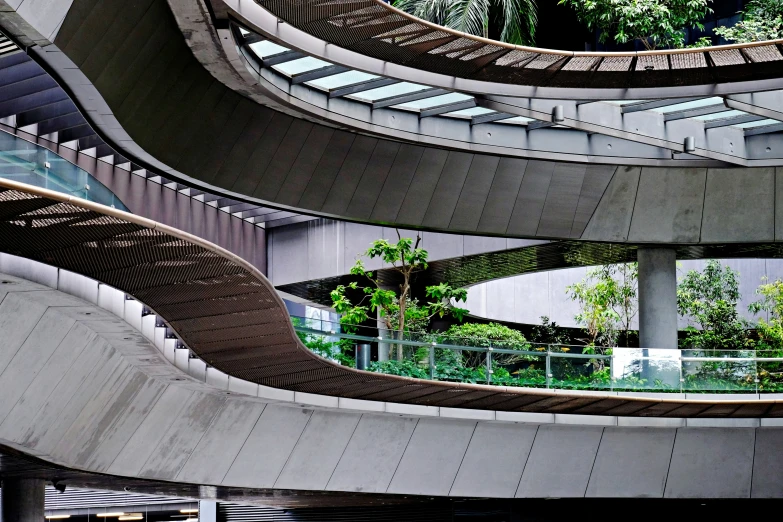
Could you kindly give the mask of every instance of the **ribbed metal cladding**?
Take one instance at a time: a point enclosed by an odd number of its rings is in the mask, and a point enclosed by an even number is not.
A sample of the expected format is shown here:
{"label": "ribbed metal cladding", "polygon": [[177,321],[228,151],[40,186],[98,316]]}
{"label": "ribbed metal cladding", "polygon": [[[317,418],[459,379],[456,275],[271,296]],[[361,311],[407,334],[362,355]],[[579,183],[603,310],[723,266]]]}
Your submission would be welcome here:
{"label": "ribbed metal cladding", "polygon": [[[159,314],[174,329],[189,348],[210,365],[233,376],[267,386],[323,395],[421,405],[530,412],[683,417],[712,416],[749,417],[783,417],[783,405],[772,400],[722,402],[728,408],[714,409],[714,402],[588,396],[469,384],[428,381],[359,371],[337,365],[313,354],[301,344],[292,326],[284,304],[266,278],[248,263],[203,240],[123,212],[78,200],[63,201],[63,195],[0,179],[0,251],[40,261],[96,279],[132,295]],[[631,260],[635,254],[633,248],[595,245],[576,250],[573,245],[554,243],[559,255],[578,263],[580,256],[597,256],[602,247],[607,261]],[[444,275],[461,282],[459,274],[495,268],[499,265],[477,256],[460,267],[442,267]],[[533,270],[543,265],[537,257],[524,253],[507,261],[507,270]],[[735,251],[758,254],[758,247],[737,245]],[[693,254],[705,255],[704,247],[694,247]]]}
{"label": "ribbed metal cladding", "polygon": [[182,504],[191,503],[194,507],[198,507],[198,501],[177,497],[147,495],[129,492],[119,492],[100,490],[73,488],[67,487],[63,493],[59,492],[50,486],[46,486],[46,510],[82,509],[87,508],[104,508],[108,506],[143,506],[155,504]]}
{"label": "ribbed metal cladding", "polygon": [[450,522],[454,519],[452,507],[449,503],[402,506],[343,508],[337,510],[333,509],[299,509],[285,510],[276,508],[258,507],[227,503],[219,503],[218,508],[218,521],[223,522],[354,522]]}
{"label": "ribbed metal cladding", "polygon": [[752,45],[743,49],[746,59],[738,49],[699,49],[667,53],[638,53],[638,60],[633,56],[562,52],[509,46],[442,29],[395,10],[380,0],[255,0],[260,5],[291,25],[322,40],[380,60],[437,73],[469,79],[521,85],[560,87],[608,88],[697,85],[715,82],[772,78],[778,75],[783,55],[780,41],[762,45]]}

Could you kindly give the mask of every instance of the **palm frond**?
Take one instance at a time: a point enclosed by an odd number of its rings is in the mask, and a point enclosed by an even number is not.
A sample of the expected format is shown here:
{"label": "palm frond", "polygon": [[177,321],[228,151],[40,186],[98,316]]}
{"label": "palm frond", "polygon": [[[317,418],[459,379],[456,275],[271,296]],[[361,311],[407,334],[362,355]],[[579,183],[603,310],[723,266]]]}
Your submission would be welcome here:
{"label": "palm frond", "polygon": [[537,8],[535,0],[496,0],[501,4],[503,15],[503,28],[500,37],[502,41],[515,44],[528,45],[535,45],[535,30],[537,23]]}
{"label": "palm frond", "polygon": [[480,36],[484,36],[485,32],[485,27],[488,22],[489,9],[491,0],[453,0],[446,21],[446,26],[467,33]]}
{"label": "palm frond", "polygon": [[452,0],[397,0],[393,3],[395,7],[419,18],[441,25],[445,25],[452,4]]}

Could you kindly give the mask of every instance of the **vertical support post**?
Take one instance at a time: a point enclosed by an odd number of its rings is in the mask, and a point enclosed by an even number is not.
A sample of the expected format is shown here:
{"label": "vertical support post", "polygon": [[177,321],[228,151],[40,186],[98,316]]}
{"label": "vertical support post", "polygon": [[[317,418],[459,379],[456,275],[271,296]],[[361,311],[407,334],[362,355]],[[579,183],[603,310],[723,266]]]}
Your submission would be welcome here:
{"label": "vertical support post", "polygon": [[552,376],[551,371],[551,347],[549,344],[547,347],[546,359],[545,364],[546,370],[546,387],[549,388],[551,387],[551,380]]}
{"label": "vertical support post", "polygon": [[434,380],[435,368],[435,342],[432,342],[429,351],[429,376],[431,380]]}
{"label": "vertical support post", "polygon": [[0,519],[4,522],[40,522],[44,520],[45,510],[45,481],[41,479],[3,479],[0,493],[2,497],[2,515]]}
{"label": "vertical support post", "polygon": [[640,247],[637,252],[638,265],[639,312],[640,348],[656,348],[677,349],[677,308],[676,285],[676,251],[670,248]]}
{"label": "vertical support post", "polygon": [[199,522],[217,522],[217,502],[213,501],[201,500],[199,503],[199,511],[198,518]]}
{"label": "vertical support post", "polygon": [[488,347],[486,354],[486,368],[487,380],[487,384],[491,384],[492,380],[492,347]]}

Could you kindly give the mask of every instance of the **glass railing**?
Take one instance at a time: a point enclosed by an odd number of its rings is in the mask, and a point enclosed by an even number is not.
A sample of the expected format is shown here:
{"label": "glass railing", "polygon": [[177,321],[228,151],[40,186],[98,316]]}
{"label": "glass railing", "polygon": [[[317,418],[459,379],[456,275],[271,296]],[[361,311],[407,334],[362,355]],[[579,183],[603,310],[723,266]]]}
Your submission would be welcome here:
{"label": "glass railing", "polygon": [[47,149],[4,132],[0,132],[0,177],[11,180],[55,191],[122,210],[128,210],[122,202],[105,186],[87,172]]}
{"label": "glass railing", "polygon": [[[340,323],[317,319],[292,317],[295,329],[306,346],[320,355],[346,364],[381,373],[442,381],[553,389],[680,393],[768,393],[783,392],[783,350],[760,350],[748,349],[728,350],[612,348],[526,342],[520,345],[512,345],[506,341],[446,336],[441,333],[404,333],[365,327],[350,327],[347,332]],[[355,361],[353,354],[369,351],[388,355],[388,361]]]}

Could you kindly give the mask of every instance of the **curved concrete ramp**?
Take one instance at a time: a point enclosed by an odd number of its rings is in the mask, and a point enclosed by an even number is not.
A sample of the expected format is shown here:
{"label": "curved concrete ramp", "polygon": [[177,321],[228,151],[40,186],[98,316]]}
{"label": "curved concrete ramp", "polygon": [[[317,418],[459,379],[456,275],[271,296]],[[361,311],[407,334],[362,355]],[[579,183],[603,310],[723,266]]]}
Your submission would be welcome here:
{"label": "curved concrete ramp", "polygon": [[209,364],[230,376],[273,388],[352,399],[492,411],[655,417],[777,417],[783,415],[783,399],[721,401],[631,397],[602,393],[583,393],[430,381],[360,371],[341,366],[316,356],[299,342],[283,302],[263,274],[241,258],[199,238],[133,215],[54,192],[0,179],[0,251],[52,265],[84,275],[132,295],[154,311],[174,329],[190,350]]}
{"label": "curved concrete ramp", "polygon": [[654,428],[540,425],[338,411],[326,408],[304,408],[219,390],[187,376],[165,360],[136,330],[109,312],[68,294],[0,273],[0,395],[0,444],[66,467],[118,476],[205,485],[464,497],[615,497],[720,498],[779,497],[783,491],[783,430],[774,428]]}

